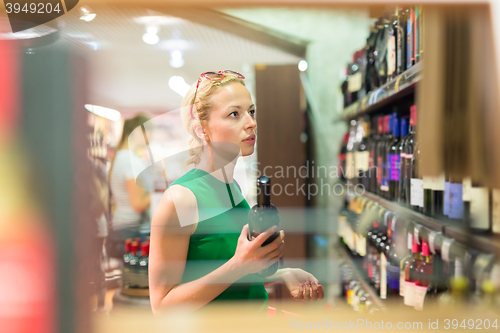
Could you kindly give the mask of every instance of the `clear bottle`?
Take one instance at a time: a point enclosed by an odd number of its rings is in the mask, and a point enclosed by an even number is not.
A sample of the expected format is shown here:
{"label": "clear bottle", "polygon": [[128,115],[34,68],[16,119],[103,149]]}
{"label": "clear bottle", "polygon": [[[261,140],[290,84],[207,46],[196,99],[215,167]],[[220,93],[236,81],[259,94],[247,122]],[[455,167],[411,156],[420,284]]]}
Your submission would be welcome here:
{"label": "clear bottle", "polygon": [[417,279],[416,275],[418,275],[416,271],[418,267],[422,262],[420,246],[413,238],[412,249],[412,256],[408,263],[406,264],[405,269],[405,279],[404,304],[408,306],[414,307],[415,301],[415,283]]}
{"label": "clear bottle", "polygon": [[422,263],[416,268],[415,295],[414,308],[417,310],[422,311],[423,309],[426,296],[428,288],[432,281],[433,273],[433,257],[430,253],[429,247],[426,241],[424,239],[422,242],[422,252],[421,252],[423,259]]}

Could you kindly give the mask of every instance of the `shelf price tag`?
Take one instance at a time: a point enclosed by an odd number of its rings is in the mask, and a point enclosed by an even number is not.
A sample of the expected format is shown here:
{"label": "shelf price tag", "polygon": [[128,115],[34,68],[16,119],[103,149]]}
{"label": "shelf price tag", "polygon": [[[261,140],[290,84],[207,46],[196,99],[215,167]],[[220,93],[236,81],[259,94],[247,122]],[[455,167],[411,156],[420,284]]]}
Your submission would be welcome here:
{"label": "shelf price tag", "polygon": [[429,248],[432,254],[435,254],[435,240],[436,236],[440,235],[442,233],[440,232],[431,231],[429,235]]}
{"label": "shelf price tag", "polygon": [[422,228],[422,226],[417,224],[416,226],[415,224],[414,231],[414,236],[415,240],[417,243],[417,244],[421,245],[420,242],[419,238],[419,234]]}
{"label": "shelf price tag", "polygon": [[450,262],[450,249],[451,245],[454,241],[453,239],[445,238],[443,241],[442,245],[441,250],[442,259],[447,262]]}

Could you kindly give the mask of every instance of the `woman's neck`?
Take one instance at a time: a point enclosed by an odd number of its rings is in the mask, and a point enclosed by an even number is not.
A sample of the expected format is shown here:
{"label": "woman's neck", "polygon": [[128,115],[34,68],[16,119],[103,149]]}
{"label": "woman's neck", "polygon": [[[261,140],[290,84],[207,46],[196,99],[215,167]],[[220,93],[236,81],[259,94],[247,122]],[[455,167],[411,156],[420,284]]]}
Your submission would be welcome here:
{"label": "woman's neck", "polygon": [[[231,161],[227,161],[223,158],[221,158],[212,148],[212,160],[210,157],[208,146],[206,146],[201,156],[200,162],[195,167],[198,169],[204,170],[223,182],[232,183],[233,179],[234,171],[237,160],[241,153],[235,158]],[[211,162],[213,160],[213,168]],[[215,172],[213,169],[214,166]]]}

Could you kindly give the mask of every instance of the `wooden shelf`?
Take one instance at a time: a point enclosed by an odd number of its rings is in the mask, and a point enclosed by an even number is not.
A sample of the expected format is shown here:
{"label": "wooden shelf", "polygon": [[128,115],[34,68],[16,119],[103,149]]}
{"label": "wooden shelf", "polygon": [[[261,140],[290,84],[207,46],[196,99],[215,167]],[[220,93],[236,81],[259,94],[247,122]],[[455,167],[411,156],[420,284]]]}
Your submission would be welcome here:
{"label": "wooden shelf", "polygon": [[407,223],[412,223],[415,225],[420,225],[424,227],[419,234],[423,238],[427,240],[432,231],[440,233],[435,239],[435,243],[437,247],[441,247],[444,239],[447,238],[454,239],[455,242],[450,249],[450,255],[457,257],[462,257],[468,249],[473,249],[486,254],[492,254],[500,256],[500,237],[493,235],[477,235],[470,232],[463,226],[463,222],[461,221],[447,219],[439,220],[414,211],[395,202],[387,200],[367,191],[361,194],[353,192],[352,187],[343,182],[341,182],[351,195],[359,195],[375,202],[382,207],[390,211]]}
{"label": "wooden shelf", "polygon": [[361,287],[364,291],[370,295],[370,299],[377,308],[384,311],[386,307],[374,288],[367,282],[363,274],[360,270],[359,265],[356,264],[349,254],[345,248],[339,245],[336,248],[340,257],[352,268],[354,276],[354,280],[360,283]]}
{"label": "wooden shelf", "polygon": [[421,79],[421,75],[422,62],[420,62],[415,65],[392,80],[388,82],[376,90],[368,93],[362,100],[359,100],[346,107],[342,113],[342,120],[347,121],[358,117],[362,115],[370,114],[384,106],[411,94],[414,93],[417,82]]}

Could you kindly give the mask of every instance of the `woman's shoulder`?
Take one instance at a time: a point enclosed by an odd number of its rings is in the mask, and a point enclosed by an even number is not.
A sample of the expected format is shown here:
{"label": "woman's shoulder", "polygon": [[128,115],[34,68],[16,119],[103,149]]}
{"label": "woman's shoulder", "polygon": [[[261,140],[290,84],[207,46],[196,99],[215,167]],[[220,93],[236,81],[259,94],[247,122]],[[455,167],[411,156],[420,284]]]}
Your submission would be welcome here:
{"label": "woman's shoulder", "polygon": [[193,193],[190,189],[178,184],[171,184],[164,193],[156,210],[155,211],[152,222],[156,225],[160,224],[172,227],[178,227],[188,231],[192,234],[196,228],[196,225],[198,221],[198,207],[195,195]]}

